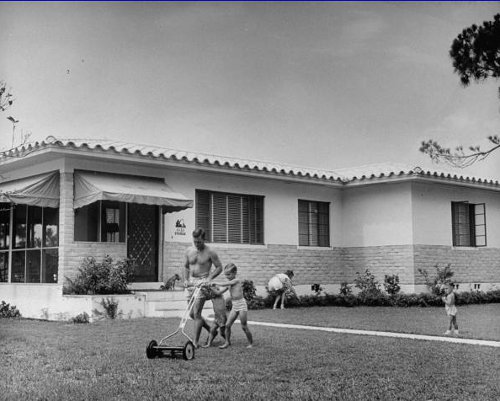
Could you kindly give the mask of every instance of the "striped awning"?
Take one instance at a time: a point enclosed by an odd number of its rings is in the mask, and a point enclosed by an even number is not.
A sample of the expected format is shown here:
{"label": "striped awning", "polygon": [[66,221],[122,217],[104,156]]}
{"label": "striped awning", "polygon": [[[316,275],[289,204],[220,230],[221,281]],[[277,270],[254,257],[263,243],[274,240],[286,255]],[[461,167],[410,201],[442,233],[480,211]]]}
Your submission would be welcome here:
{"label": "striped awning", "polygon": [[28,177],[12,181],[0,183],[0,202],[5,202],[43,207],[50,207],[55,208],[59,206],[60,191],[59,184],[59,171]]}
{"label": "striped awning", "polygon": [[76,209],[101,200],[106,200],[141,204],[156,205],[161,206],[164,212],[172,212],[182,210],[193,207],[193,200],[187,199],[184,195],[175,192],[162,180],[146,177],[112,174],[106,173],[75,171],[74,176],[74,208]]}

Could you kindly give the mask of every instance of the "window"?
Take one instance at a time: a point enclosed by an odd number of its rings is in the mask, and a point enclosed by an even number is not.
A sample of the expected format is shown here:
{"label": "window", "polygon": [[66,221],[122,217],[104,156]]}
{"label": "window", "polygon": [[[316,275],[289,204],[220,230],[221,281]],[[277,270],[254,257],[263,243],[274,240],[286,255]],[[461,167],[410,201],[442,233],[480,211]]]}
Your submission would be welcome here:
{"label": "window", "polygon": [[11,208],[9,203],[0,203],[0,282],[8,282],[9,257],[10,237],[10,218]]}
{"label": "window", "polygon": [[104,201],[99,201],[75,210],[75,241],[102,242],[125,242],[126,222],[125,216],[126,212],[126,204],[122,202]]}
{"label": "window", "polygon": [[308,246],[329,247],[329,233],[330,229],[329,224],[329,203],[325,202],[316,202],[314,201],[298,200],[299,238],[299,246]]}
{"label": "window", "polygon": [[486,228],[485,205],[484,203],[478,204],[473,204],[466,202],[452,202],[452,224],[453,246],[476,247],[481,247],[486,246]]}
{"label": "window", "polygon": [[196,190],[196,226],[206,229],[207,241],[217,243],[260,244],[264,244],[264,226],[263,217],[264,197],[260,196],[233,194],[200,190]]}
{"label": "window", "polygon": [[[22,283],[56,283],[58,279],[58,245],[59,208],[46,208],[15,204],[3,203],[0,206],[0,282],[9,282],[9,267],[11,271],[11,282]],[[14,222],[11,227],[10,221]]]}

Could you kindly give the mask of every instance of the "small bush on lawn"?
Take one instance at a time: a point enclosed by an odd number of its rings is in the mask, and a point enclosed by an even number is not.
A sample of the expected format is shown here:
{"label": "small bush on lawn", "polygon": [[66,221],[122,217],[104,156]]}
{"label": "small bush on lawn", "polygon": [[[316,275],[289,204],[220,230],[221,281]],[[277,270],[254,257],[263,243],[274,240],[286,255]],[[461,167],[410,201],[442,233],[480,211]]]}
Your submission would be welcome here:
{"label": "small bush on lawn", "polygon": [[315,294],[317,296],[321,295],[322,291],[323,293],[323,287],[322,289],[321,285],[316,283],[311,285],[311,292],[312,290]]}
{"label": "small bush on lawn", "polygon": [[72,318],[71,321],[75,324],[88,324],[89,322],[89,315],[85,312],[82,313]]}
{"label": "small bush on lawn", "polygon": [[134,262],[130,259],[126,259],[114,261],[110,256],[106,256],[99,264],[94,257],[89,257],[84,260],[78,271],[77,277],[73,280],[66,277],[66,283],[63,290],[64,294],[89,295],[100,294],[98,295],[113,294],[123,294],[130,293],[126,286],[133,280]]}
{"label": "small bush on lawn", "polygon": [[397,275],[385,275],[384,282],[384,287],[387,293],[392,296],[398,294],[401,288],[399,284],[399,276]]}
{"label": "small bush on lawn", "polygon": [[118,313],[118,301],[117,301],[112,298],[111,299],[107,298],[106,299],[102,299],[101,304],[106,312],[106,316],[110,319],[114,319],[117,317]]}
{"label": "small bush on lawn", "polygon": [[[351,294],[347,295],[337,295],[327,294],[319,296],[313,295],[308,295],[300,296],[298,300],[291,300],[286,306],[293,307],[332,306],[352,307],[357,306],[377,306],[418,307],[443,307],[444,305],[441,296],[430,293],[410,294],[397,294],[390,296],[384,293],[362,293],[355,295]],[[487,292],[475,291],[473,293],[465,292],[457,293],[457,305],[461,305],[483,303],[500,303],[500,290],[496,290]],[[265,307],[271,306],[266,303]]]}
{"label": "small bush on lawn", "polygon": [[345,296],[348,295],[352,294],[352,287],[346,282],[342,282],[340,288],[340,294]]}
{"label": "small bush on lawn", "polygon": [[419,267],[418,271],[424,278],[426,285],[433,294],[441,296],[445,294],[445,289],[446,285],[452,281],[451,278],[453,277],[454,273],[451,268],[451,264],[448,264],[443,267],[441,267],[437,264],[434,266],[436,271],[432,277],[428,271]]}
{"label": "small bush on lawn", "polygon": [[249,280],[244,280],[242,283],[243,296],[247,302],[250,301],[256,297],[256,289],[254,284],[253,281]]}
{"label": "small bush on lawn", "polygon": [[356,277],[354,280],[355,287],[360,289],[360,294],[357,296],[372,298],[370,297],[379,296],[381,293],[380,286],[374,275],[367,268],[363,274],[356,272]]}
{"label": "small bush on lawn", "polygon": [[21,315],[18,309],[13,304],[12,306],[4,301],[3,300],[0,304],[0,318],[12,318],[21,317]]}

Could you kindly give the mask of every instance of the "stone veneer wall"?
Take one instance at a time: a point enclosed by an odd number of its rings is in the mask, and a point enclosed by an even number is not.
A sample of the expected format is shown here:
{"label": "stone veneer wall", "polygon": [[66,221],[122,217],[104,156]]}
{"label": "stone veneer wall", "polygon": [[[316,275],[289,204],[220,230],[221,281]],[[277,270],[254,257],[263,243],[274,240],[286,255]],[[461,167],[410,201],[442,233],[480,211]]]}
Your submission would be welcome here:
{"label": "stone veneer wall", "polygon": [[[218,245],[214,246],[224,265],[232,261],[239,267],[241,276],[253,281],[256,286],[264,286],[272,275],[290,269],[295,273],[294,281],[296,285],[309,285],[317,282],[322,285],[339,284],[344,281],[351,283],[356,276],[356,272],[362,273],[367,269],[375,275],[380,284],[383,284],[385,275],[397,274],[400,279],[400,284],[411,290],[415,285],[424,290],[424,277],[418,273],[418,268],[424,268],[432,274],[437,262],[441,266],[451,262],[455,280],[460,283],[500,283],[500,249],[492,248],[474,248],[460,249],[447,246],[419,245],[356,247],[325,249],[299,249],[295,246],[277,245],[269,245],[265,247],[232,247],[224,248]],[[182,273],[184,253],[189,245],[185,243],[167,242],[164,247],[165,279],[176,273]]]}
{"label": "stone veneer wall", "polygon": [[[277,273],[290,269],[295,273],[294,281],[295,285],[309,285],[317,282],[322,285],[333,284],[339,284],[344,281],[351,283],[356,276],[356,272],[362,273],[368,268],[382,284],[385,274],[399,274],[401,284],[414,285],[413,256],[413,245],[399,246],[360,247],[323,249],[308,249],[285,245],[270,245],[260,248],[255,247],[243,248],[222,248],[218,244],[215,248],[224,265],[232,261],[239,267],[241,276],[252,281],[258,286],[266,285],[270,277]],[[182,273],[184,254],[189,244],[169,242],[164,245],[164,263],[165,279],[176,273]]]}
{"label": "stone veneer wall", "polygon": [[435,270],[435,265],[438,264],[441,268],[450,262],[451,268],[454,273],[453,280],[459,283],[500,283],[500,249],[496,248],[479,247],[477,248],[462,248],[446,246],[424,245],[415,245],[415,265],[416,279],[418,284],[424,284],[424,279],[418,272],[418,268],[426,269],[431,275]]}
{"label": "stone veneer wall", "polygon": [[413,245],[394,245],[392,246],[349,247],[342,249],[342,265],[346,272],[346,281],[352,283],[356,276],[356,272],[363,274],[367,268],[375,276],[379,284],[383,284],[385,275],[398,275],[400,280],[400,285],[413,286],[415,281],[414,268]]}
{"label": "stone veneer wall", "polygon": [[[264,286],[274,274],[284,272],[289,269],[295,272],[294,283],[298,285],[318,283],[322,284],[342,282],[346,277],[342,269],[340,248],[328,249],[299,249],[295,246],[281,245],[269,245],[263,247],[230,247],[224,248],[219,245],[212,246],[218,254],[223,265],[232,262],[238,266],[240,277],[253,281],[256,286]],[[182,274],[183,270],[184,255],[189,244],[173,242],[167,242],[164,247],[164,263],[165,279],[176,273]]]}
{"label": "stone veneer wall", "polygon": [[66,261],[64,267],[64,276],[73,279],[81,266],[82,261],[87,257],[92,256],[100,263],[107,254],[115,261],[126,258],[127,256],[127,249],[125,243],[109,243],[87,242],[73,242],[66,246]]}

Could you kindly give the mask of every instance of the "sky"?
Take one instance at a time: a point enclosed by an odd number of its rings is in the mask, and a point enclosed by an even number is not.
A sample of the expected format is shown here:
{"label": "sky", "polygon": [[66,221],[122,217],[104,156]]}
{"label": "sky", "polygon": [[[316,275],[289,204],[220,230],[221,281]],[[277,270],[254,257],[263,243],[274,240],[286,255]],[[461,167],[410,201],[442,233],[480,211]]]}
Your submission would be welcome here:
{"label": "sky", "polygon": [[7,116],[20,120],[15,126],[14,143],[19,145],[22,135],[31,133],[31,140],[42,140],[46,137],[108,139],[203,153],[330,170],[382,163],[403,163],[428,169],[454,171],[461,175],[500,179],[500,152],[462,171],[434,164],[418,150],[422,140],[433,139],[450,148],[460,144],[487,146],[487,136],[500,134],[500,104],[497,80],[462,87],[448,54],[453,39],[466,27],[491,19],[500,11],[500,2],[179,2],[48,2],[0,2],[0,77],[15,96],[14,106],[0,114],[0,150],[12,147],[13,127]]}

